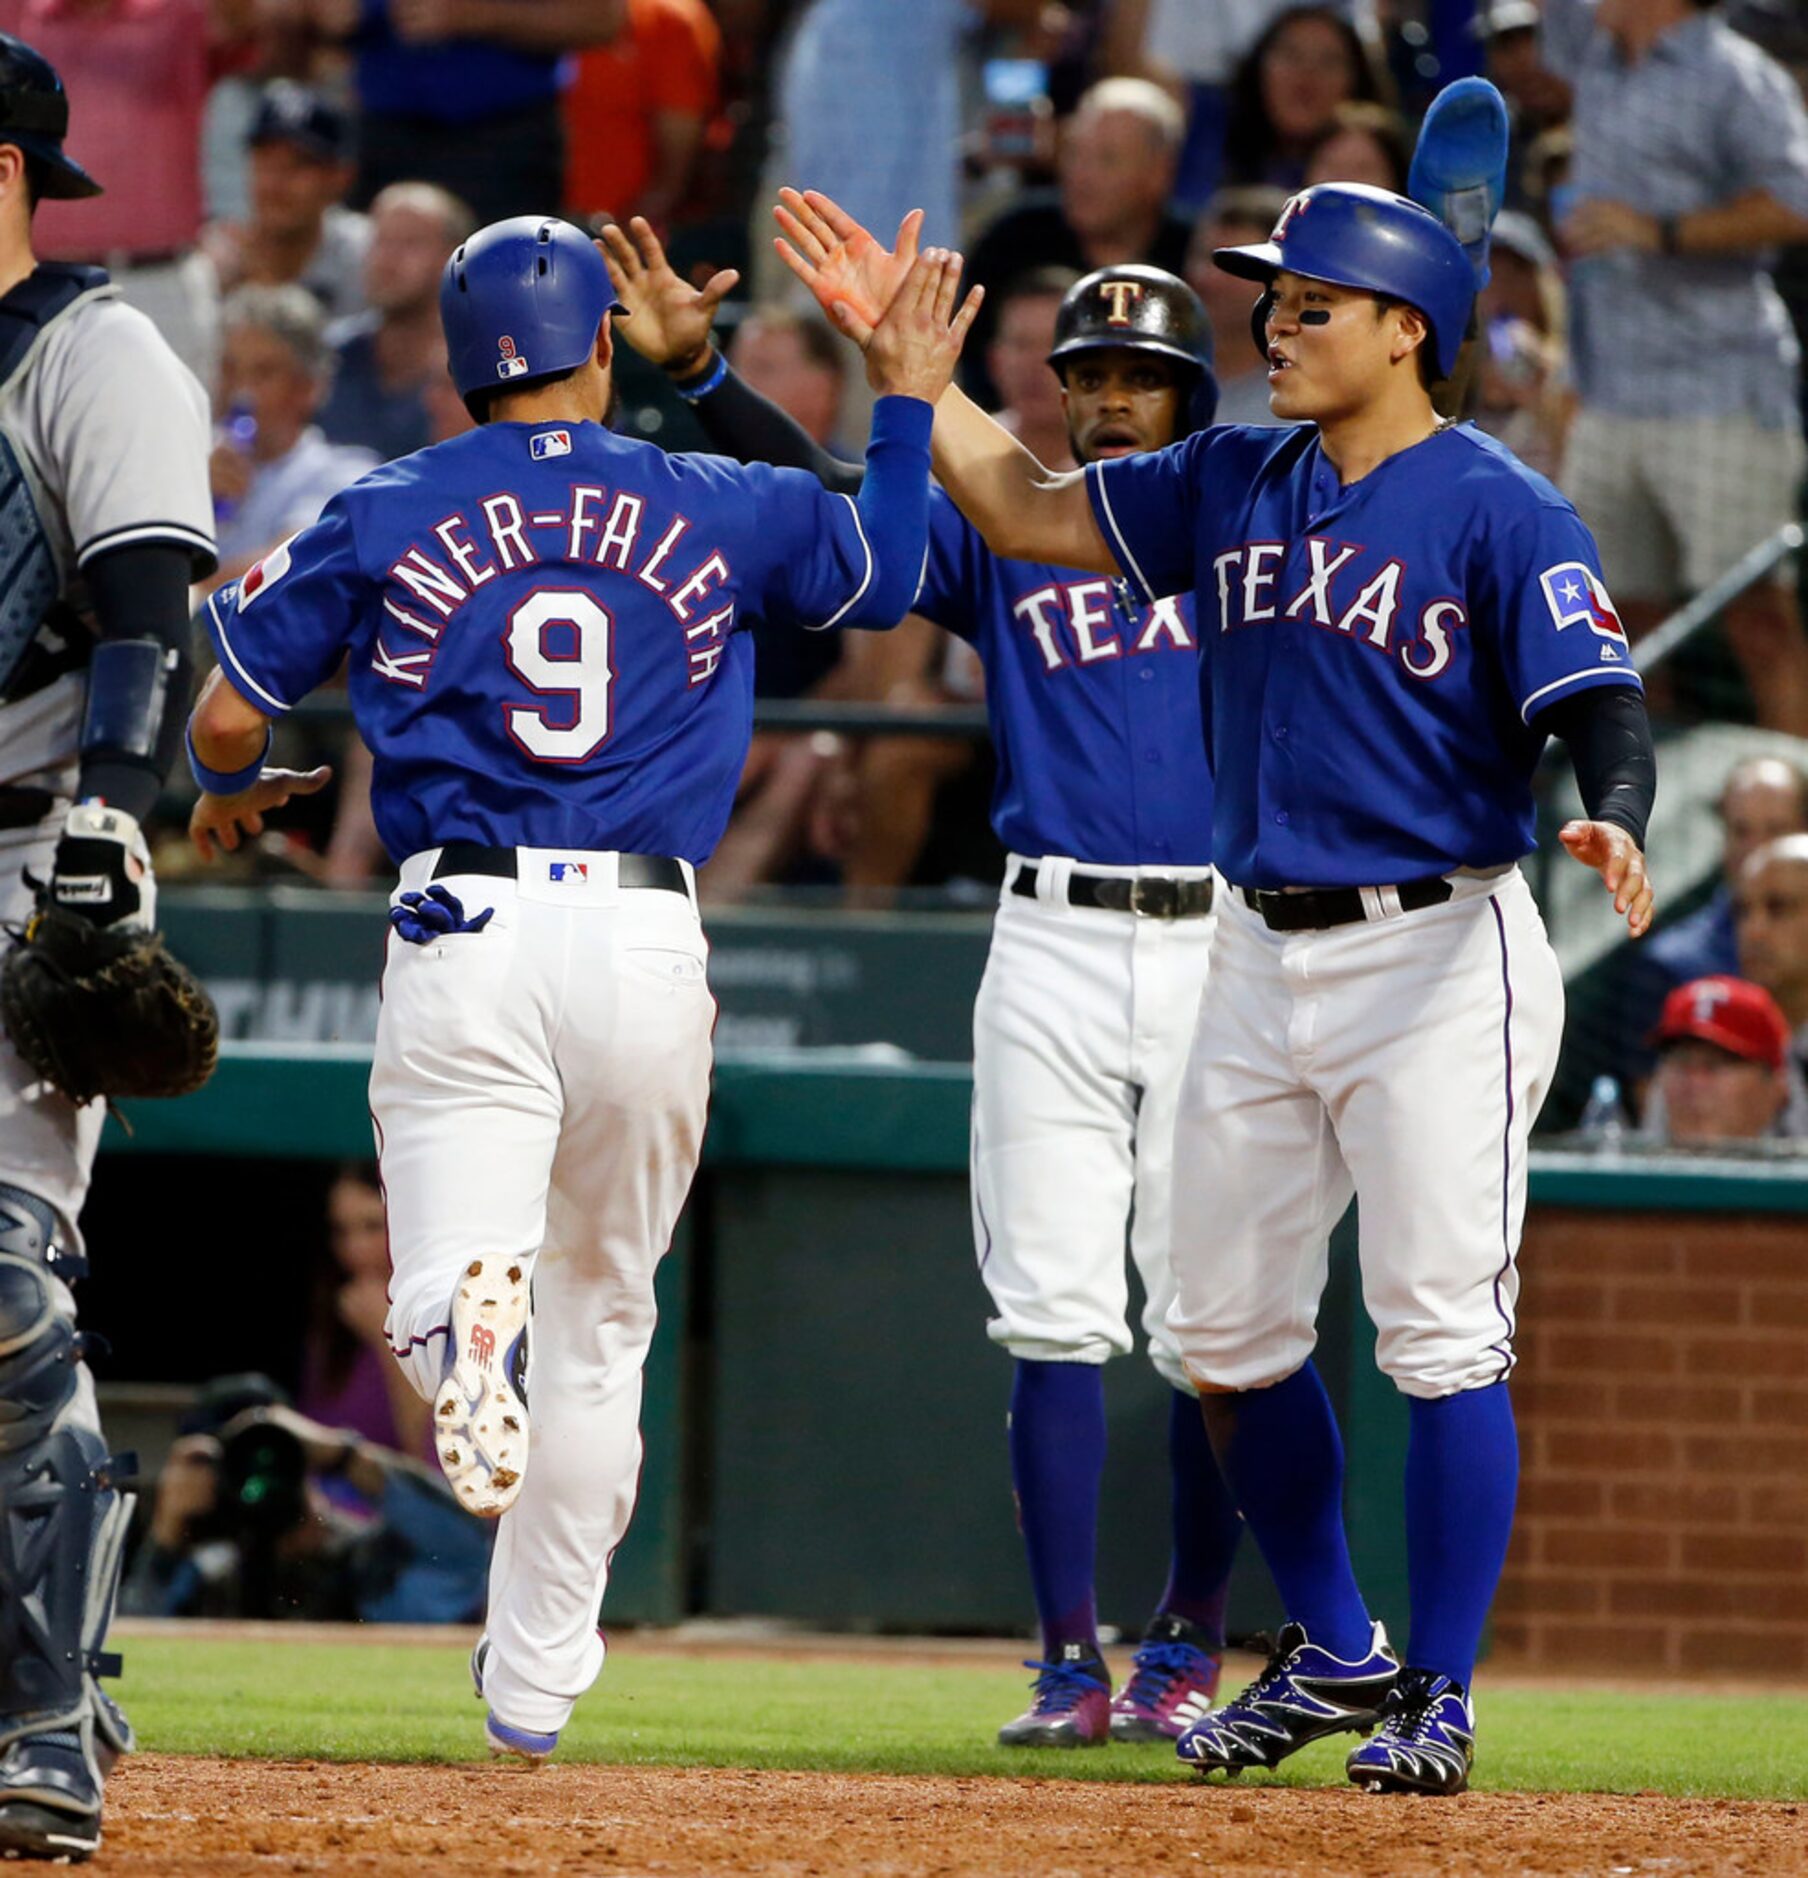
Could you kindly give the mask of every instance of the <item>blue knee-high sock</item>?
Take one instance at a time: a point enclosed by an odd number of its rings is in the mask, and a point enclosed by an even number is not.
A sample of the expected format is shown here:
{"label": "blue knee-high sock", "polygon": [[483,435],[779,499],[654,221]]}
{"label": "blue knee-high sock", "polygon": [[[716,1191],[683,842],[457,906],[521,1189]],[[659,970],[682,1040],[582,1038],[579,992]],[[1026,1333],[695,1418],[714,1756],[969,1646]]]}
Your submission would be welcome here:
{"label": "blue knee-high sock", "polygon": [[1050,1661],[1070,1642],[1097,1646],[1094,1579],[1098,1498],[1107,1441],[1102,1368],[1096,1364],[1016,1361],[1009,1427],[1012,1470],[1019,1515],[1046,1652]]}
{"label": "blue knee-high sock", "polygon": [[1507,1386],[1505,1382],[1432,1400],[1411,1398],[1405,1494],[1411,1621],[1410,1664],[1470,1684],[1482,1629],[1502,1570],[1512,1529],[1518,1473],[1518,1440]]}
{"label": "blue knee-high sock", "polygon": [[1372,1625],[1353,1573],[1342,1517],[1343,1451],[1331,1404],[1315,1368],[1309,1363],[1281,1382],[1259,1390],[1203,1396],[1208,1429],[1237,1501],[1276,1582],[1288,1617],[1304,1626],[1313,1642],[1350,1661],[1368,1655]]}
{"label": "blue knee-high sock", "polygon": [[1204,1630],[1213,1641],[1222,1644],[1230,1573],[1244,1523],[1211,1447],[1197,1400],[1190,1391],[1176,1391],[1171,1400],[1169,1448],[1173,1545],[1169,1578],[1157,1612],[1174,1615]]}

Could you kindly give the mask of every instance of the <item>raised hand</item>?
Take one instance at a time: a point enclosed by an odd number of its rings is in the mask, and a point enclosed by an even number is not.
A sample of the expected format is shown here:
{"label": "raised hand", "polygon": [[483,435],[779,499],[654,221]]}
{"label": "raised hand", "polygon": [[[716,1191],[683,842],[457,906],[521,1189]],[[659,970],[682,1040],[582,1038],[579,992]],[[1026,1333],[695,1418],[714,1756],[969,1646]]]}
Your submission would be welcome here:
{"label": "raised hand", "polygon": [[864,329],[876,327],[903,284],[917,258],[923,211],[911,210],[900,224],[895,247],[889,250],[829,197],[815,190],[801,192],[784,187],[772,213],[787,237],[775,237],[774,248],[814,295],[825,314],[838,323],[836,304],[849,306]]}
{"label": "raised hand", "polygon": [[865,349],[868,381],[878,394],[917,397],[934,404],[948,387],[967,334],[983,300],[984,288],[974,287],[956,310],[963,257],[952,251],[931,248],[919,257],[877,327],[867,328],[847,302],[837,302],[834,318]]}
{"label": "raised hand", "polygon": [[1647,873],[1644,855],[1630,834],[1613,823],[1579,820],[1564,825],[1558,837],[1573,858],[1600,873],[1606,888],[1613,895],[1616,912],[1626,917],[1631,937],[1639,938],[1649,929],[1654,913],[1654,890]]}
{"label": "raised hand", "polygon": [[316,794],[332,777],[331,767],[322,765],[306,772],[266,767],[255,784],[235,795],[224,797],[203,792],[192,813],[188,833],[202,859],[211,862],[220,850],[236,851],[242,838],[259,836],[264,830],[263,816],[296,796]]}
{"label": "raised hand", "polygon": [[719,304],[741,279],[736,269],[718,270],[701,290],[679,276],[672,268],[654,229],[644,217],[633,217],[625,229],[615,224],[604,228],[598,241],[620,302],[628,315],[620,330],[629,345],[650,362],[683,379],[701,368],[707,359],[712,325]]}

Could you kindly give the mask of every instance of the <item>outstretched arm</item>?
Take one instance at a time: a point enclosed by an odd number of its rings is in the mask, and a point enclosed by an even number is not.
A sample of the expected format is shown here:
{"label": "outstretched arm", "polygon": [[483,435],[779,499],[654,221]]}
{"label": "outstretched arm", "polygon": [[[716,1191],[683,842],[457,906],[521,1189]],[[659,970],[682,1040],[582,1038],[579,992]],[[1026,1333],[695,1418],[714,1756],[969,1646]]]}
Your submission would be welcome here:
{"label": "outstretched arm", "polygon": [[977,288],[957,305],[962,258],[939,249],[922,254],[866,344],[869,380],[879,394],[857,507],[872,557],[871,577],[865,590],[834,624],[888,628],[903,618],[914,600],[927,556],[929,499],[927,433],[936,400],[945,392],[982,296]]}
{"label": "outstretched arm", "polygon": [[1656,766],[1643,692],[1629,685],[1588,687],[1537,715],[1532,728],[1564,739],[1575,771],[1586,818],[1565,824],[1558,837],[1574,859],[1598,872],[1634,939],[1648,931],[1656,909],[1643,849],[1656,787]]}
{"label": "outstretched arm", "polygon": [[[945,489],[997,555],[1115,573],[1121,571],[1094,519],[1082,472],[1053,473],[958,389],[949,388],[937,403],[933,440],[934,469]],[[906,218],[896,251],[884,249],[869,232],[824,194],[785,190],[775,214],[786,235],[774,243],[785,262],[807,284],[828,316],[866,351],[879,319],[897,290],[896,279],[902,255],[914,251],[917,217]]]}
{"label": "outstretched arm", "polygon": [[693,408],[711,444],[736,460],[805,469],[836,494],[856,494],[864,475],[864,465],[844,461],[822,448],[784,411],[737,378],[711,342],[711,328],[717,305],[740,277],[731,269],[720,272],[699,289],[674,272],[655,232],[645,218],[634,217],[626,227],[605,227],[600,241],[625,317],[620,334],[634,350],[662,369]]}

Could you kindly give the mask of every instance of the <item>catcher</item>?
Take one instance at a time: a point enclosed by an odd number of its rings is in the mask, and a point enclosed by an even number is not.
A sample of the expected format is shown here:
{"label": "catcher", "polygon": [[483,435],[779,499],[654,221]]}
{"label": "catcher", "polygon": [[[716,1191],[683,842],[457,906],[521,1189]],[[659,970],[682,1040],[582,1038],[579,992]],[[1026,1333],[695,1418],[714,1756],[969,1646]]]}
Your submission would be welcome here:
{"label": "catcher", "polygon": [[0,1857],[83,1860],[99,1845],[103,1775],[132,1739],[124,1717],[94,1679],[118,1664],[103,1653],[130,1504],[102,1436],[69,1284],[86,1270],[78,1222],[109,1093],[176,1093],[201,1081],[213,1060],[217,1027],[203,992],[163,954],[153,934],[155,889],[140,823],[157,798],[189,699],[187,583],[213,567],[206,397],[148,320],[125,304],[101,269],[35,263],[30,222],[38,199],[94,196],[99,186],[61,149],[69,107],[56,71],[26,44],[0,33],[0,920],[16,938],[0,974],[0,1302]]}

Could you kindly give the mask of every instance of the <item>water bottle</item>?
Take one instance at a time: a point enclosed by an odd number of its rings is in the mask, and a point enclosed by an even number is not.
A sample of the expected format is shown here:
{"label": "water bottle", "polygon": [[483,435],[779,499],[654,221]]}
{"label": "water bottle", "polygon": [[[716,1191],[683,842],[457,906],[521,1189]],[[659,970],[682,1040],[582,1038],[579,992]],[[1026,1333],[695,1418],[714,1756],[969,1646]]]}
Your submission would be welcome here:
{"label": "water bottle", "polygon": [[1615,1149],[1622,1143],[1626,1134],[1626,1118],[1618,1079],[1604,1073],[1595,1078],[1578,1123],[1578,1134],[1590,1146],[1602,1149]]}
{"label": "water bottle", "polygon": [[[252,455],[258,430],[257,420],[250,406],[242,402],[235,402],[230,408],[219,432],[219,441],[231,447],[247,458]],[[222,524],[231,520],[240,506],[238,498],[216,497],[213,504],[216,524]]]}

